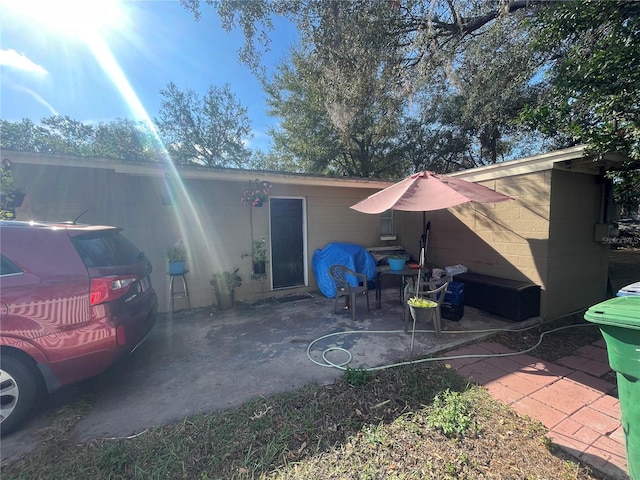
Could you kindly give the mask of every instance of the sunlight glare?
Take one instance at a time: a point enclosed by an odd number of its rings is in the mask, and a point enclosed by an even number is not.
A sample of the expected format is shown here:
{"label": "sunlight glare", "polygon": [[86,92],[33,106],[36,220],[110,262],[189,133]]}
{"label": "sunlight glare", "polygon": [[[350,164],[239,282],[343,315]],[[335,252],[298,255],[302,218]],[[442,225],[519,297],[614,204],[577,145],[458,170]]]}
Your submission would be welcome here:
{"label": "sunlight glare", "polygon": [[[132,22],[129,16],[133,3],[122,0],[0,0],[0,11],[9,11],[25,18],[25,24],[32,28],[42,27],[57,36],[64,37],[74,42],[81,42],[86,45],[99,65],[119,91],[134,118],[145,123],[159,140],[159,135],[152,120],[121,67],[110,45],[111,36],[117,32],[123,36],[130,35]],[[180,230],[189,248],[189,239],[195,235],[200,238],[209,239],[211,231],[206,231],[198,210],[191,197],[174,164],[165,149],[164,157],[161,162],[167,169],[172,185],[166,185],[176,197],[175,215]],[[218,265],[224,261],[214,249],[211,242],[207,240],[205,244],[207,249],[208,258],[215,259]],[[184,206],[178,212],[178,205]]]}
{"label": "sunlight glare", "polygon": [[84,38],[88,35],[103,34],[107,31],[117,29],[121,25],[124,16],[123,5],[120,0],[25,0],[17,1],[3,0],[0,4],[3,8],[7,8],[48,29],[53,30],[60,34],[67,36]]}

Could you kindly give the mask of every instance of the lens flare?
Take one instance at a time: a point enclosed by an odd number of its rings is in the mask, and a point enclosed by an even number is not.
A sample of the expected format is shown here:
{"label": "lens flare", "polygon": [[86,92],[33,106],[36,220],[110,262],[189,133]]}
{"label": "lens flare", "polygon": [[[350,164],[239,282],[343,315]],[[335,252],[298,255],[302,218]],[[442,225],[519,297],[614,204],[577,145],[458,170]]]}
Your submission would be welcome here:
{"label": "lens flare", "polygon": [[[161,145],[162,144],[156,128],[109,45],[108,40],[125,35],[133,35],[132,8],[136,2],[124,2],[120,0],[0,0],[0,9],[25,18],[25,23],[35,30],[40,28],[49,34],[68,39],[68,43],[80,42],[85,45],[125,101],[134,119],[145,123]],[[188,250],[194,251],[196,239],[206,246],[208,256],[204,257],[200,253],[199,258],[207,258],[220,265],[224,256],[210,243],[211,232],[206,232],[197,207],[194,203],[167,151],[163,148],[164,156],[162,163],[169,173],[165,177],[165,186],[176,201],[172,202],[175,216]]]}

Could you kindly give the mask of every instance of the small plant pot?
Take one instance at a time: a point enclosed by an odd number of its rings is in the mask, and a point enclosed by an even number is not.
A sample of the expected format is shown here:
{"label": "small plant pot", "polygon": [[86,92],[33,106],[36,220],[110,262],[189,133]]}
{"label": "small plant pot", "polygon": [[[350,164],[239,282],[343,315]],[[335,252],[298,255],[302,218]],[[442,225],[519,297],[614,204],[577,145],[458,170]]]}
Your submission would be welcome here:
{"label": "small plant pot", "polygon": [[426,323],[430,322],[435,311],[435,307],[417,307],[409,304],[410,311],[413,319],[417,322],[421,322]]}
{"label": "small plant pot", "polygon": [[168,265],[168,270],[170,275],[177,275],[181,274],[185,272],[185,262],[169,262]]}
{"label": "small plant pot", "polygon": [[261,275],[266,273],[266,267],[265,263],[260,262],[258,263],[254,262],[253,265],[253,273],[257,275]]}
{"label": "small plant pot", "polygon": [[216,292],[216,300],[217,306],[219,310],[228,310],[234,307],[234,292]]}
{"label": "small plant pot", "polygon": [[400,271],[404,269],[406,261],[406,258],[390,258],[389,257],[388,262],[390,269],[396,271]]}

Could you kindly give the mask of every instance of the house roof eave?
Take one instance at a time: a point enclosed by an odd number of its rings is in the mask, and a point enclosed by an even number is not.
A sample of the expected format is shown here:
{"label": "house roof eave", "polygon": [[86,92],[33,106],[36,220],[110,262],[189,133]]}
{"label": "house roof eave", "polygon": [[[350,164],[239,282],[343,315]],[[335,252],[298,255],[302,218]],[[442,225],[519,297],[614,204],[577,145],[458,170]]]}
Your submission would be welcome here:
{"label": "house roof eave", "polygon": [[621,164],[628,158],[620,152],[610,152],[597,159],[592,156],[588,155],[587,145],[580,145],[533,156],[484,166],[453,173],[449,175],[473,182],[488,181],[518,175],[551,170],[562,170],[597,175],[604,171]]}
{"label": "house roof eave", "polygon": [[229,168],[214,168],[191,166],[176,166],[172,164],[150,163],[138,163],[119,161],[107,158],[52,154],[45,154],[4,150],[2,154],[3,158],[9,158],[12,162],[45,165],[92,168],[113,170],[118,173],[130,175],[160,177],[177,175],[182,179],[202,179],[241,182],[254,181],[258,176],[260,180],[272,183],[330,187],[380,189],[385,188],[393,182],[387,180],[344,177],[335,177],[318,175]]}
{"label": "house roof eave", "polygon": [[488,165],[452,173],[451,176],[474,182],[494,180],[501,178],[549,170],[553,169],[560,162],[564,162],[576,160],[584,157],[585,150],[585,146],[582,145],[565,149],[509,161]]}

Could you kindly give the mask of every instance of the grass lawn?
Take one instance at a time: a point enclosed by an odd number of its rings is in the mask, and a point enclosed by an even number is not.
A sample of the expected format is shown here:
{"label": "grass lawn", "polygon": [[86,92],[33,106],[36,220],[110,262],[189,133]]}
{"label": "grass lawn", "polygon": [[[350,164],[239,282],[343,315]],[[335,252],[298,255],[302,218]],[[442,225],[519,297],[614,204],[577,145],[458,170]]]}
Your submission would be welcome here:
{"label": "grass lawn", "polygon": [[182,423],[155,428],[129,439],[97,440],[82,445],[75,442],[72,433],[74,424],[90,407],[90,398],[85,397],[59,411],[45,442],[31,455],[2,469],[1,479],[206,479],[284,478],[289,479],[462,479],[495,478],[558,479],[606,479],[557,450],[545,436],[546,430],[540,423],[521,418],[507,407],[495,401],[483,389],[468,384],[441,362],[407,366],[373,373],[357,370],[348,370],[340,382],[326,386],[310,386],[294,392],[256,400],[233,409],[186,419]]}

